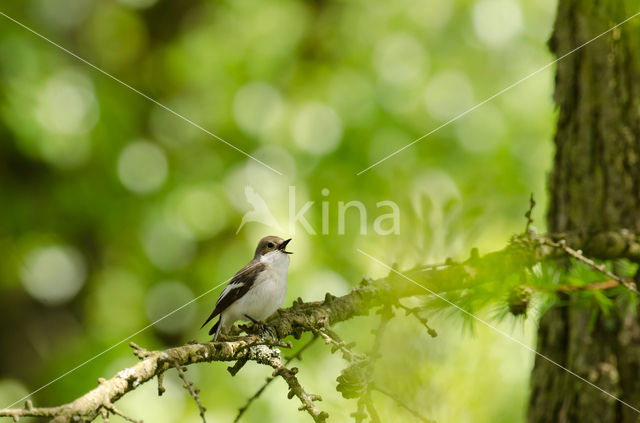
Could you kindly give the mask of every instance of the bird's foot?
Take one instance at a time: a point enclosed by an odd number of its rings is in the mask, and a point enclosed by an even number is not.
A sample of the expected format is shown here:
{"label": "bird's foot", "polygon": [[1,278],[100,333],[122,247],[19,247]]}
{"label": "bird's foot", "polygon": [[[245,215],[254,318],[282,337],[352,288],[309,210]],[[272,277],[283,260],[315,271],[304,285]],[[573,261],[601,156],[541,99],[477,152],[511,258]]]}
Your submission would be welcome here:
{"label": "bird's foot", "polygon": [[257,329],[257,332],[259,336],[263,338],[267,338],[276,339],[276,337],[274,331],[269,327],[262,322],[247,315],[244,316],[249,319]]}
{"label": "bird's foot", "polygon": [[259,326],[259,335],[263,338],[269,338],[273,340],[276,340],[277,338],[274,331],[269,327],[263,324],[262,324],[260,325]]}

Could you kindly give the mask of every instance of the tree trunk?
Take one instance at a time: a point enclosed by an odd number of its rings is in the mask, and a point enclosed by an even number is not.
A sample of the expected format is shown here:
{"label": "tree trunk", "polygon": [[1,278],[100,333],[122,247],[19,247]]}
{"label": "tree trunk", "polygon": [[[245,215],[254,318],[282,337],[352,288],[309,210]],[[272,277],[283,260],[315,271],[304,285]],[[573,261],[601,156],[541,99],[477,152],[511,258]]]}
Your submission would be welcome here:
{"label": "tree trunk", "polygon": [[[640,16],[614,30],[560,61],[557,66],[555,100],[558,107],[555,161],[549,184],[551,201],[548,216],[548,231],[628,229],[640,234],[640,73]],[[538,351],[636,408],[640,408],[640,324],[635,310],[624,305],[623,297],[616,299],[620,307],[606,317],[594,306],[579,305],[574,295],[563,298],[563,302],[547,311],[540,321],[538,337]],[[640,414],[543,359],[537,356],[531,378],[531,391],[528,422],[639,422]],[[556,22],[549,45],[558,58],[624,20],[638,11],[637,2],[625,0],[559,0]]]}

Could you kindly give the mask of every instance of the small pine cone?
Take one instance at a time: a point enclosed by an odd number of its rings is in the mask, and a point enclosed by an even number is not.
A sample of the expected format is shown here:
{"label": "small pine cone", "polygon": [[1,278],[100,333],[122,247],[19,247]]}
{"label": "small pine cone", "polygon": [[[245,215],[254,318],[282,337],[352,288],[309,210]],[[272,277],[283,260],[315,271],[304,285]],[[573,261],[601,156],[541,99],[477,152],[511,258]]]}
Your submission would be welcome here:
{"label": "small pine cone", "polygon": [[508,301],[509,310],[514,316],[525,315],[531,300],[532,292],[533,292],[532,288],[523,285],[519,285],[512,290],[509,296]]}
{"label": "small pine cone", "polygon": [[338,384],[336,388],[342,395],[346,399],[359,398],[366,391],[369,380],[369,375],[366,368],[360,363],[356,364],[353,364],[342,370],[341,374],[337,379]]}

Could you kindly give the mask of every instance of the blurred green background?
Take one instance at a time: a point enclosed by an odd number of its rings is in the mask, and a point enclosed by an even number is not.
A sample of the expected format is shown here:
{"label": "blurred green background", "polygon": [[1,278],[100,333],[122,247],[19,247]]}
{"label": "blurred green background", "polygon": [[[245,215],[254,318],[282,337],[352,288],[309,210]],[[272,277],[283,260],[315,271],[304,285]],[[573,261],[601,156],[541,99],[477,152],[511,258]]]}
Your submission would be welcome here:
{"label": "blurred green background", "polygon": [[[388,272],[355,250],[359,249],[401,268],[467,256],[472,246],[484,253],[504,246],[512,234],[523,231],[530,192],[536,195],[535,226],[544,230],[546,174],[551,167],[553,125],[553,67],[548,69],[363,174],[355,174],[552,60],[545,44],[553,25],[554,0],[255,1],[155,0],[0,0],[0,10],[281,172],[272,171],[0,15],[0,408],[8,405],[224,281],[250,259],[258,239],[268,234],[293,237],[287,306],[297,297],[319,301],[327,291],[341,296],[365,274],[379,278]],[[524,422],[532,353],[480,325],[468,331],[460,319],[435,316],[430,322],[440,335],[432,340],[417,321],[399,315],[386,333],[378,378],[425,415],[440,422]],[[238,407],[258,388],[271,369],[253,364],[233,379],[221,364],[191,366],[189,374],[199,387],[211,421],[232,421]],[[149,422],[199,422],[198,411],[174,373],[166,377],[167,393],[159,400],[153,382],[124,397],[118,404],[127,414]],[[356,406],[335,391],[335,380],[345,363],[318,341],[299,364],[302,385],[325,398],[320,405],[336,421],[345,421]],[[36,405],[54,405],[68,401],[94,387],[98,377],[108,377],[136,361],[124,342],[33,396]],[[221,287],[132,339],[148,349],[210,339],[200,327],[216,300]],[[247,422],[308,420],[286,396],[284,383],[277,380],[243,418]],[[338,332],[366,352],[377,316],[357,318],[336,326]],[[244,213],[253,209],[244,191],[249,186],[266,202],[281,229],[249,221],[237,234]],[[382,234],[373,227],[375,218],[390,210],[376,204],[393,200],[400,212],[398,233]],[[528,344],[534,343],[535,315],[526,320],[503,320],[499,326]],[[338,229],[338,202],[360,201],[368,214],[363,234],[356,209],[349,209],[343,233]],[[413,421],[411,416],[383,397],[376,397],[384,421]],[[291,206],[297,214],[307,201],[315,201],[305,215],[316,233],[288,224]]]}

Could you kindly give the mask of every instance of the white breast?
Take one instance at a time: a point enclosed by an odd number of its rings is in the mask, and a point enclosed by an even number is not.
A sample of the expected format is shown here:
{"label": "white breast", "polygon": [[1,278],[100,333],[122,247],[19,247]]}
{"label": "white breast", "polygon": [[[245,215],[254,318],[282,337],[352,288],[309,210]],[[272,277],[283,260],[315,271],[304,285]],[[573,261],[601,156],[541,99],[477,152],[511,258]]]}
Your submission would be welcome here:
{"label": "white breast", "polygon": [[259,261],[265,265],[264,271],[260,272],[251,289],[243,297],[238,300],[222,313],[224,320],[224,325],[229,326],[238,320],[248,320],[245,316],[245,314],[257,320],[264,320],[276,311],[284,302],[286,297],[287,279],[287,271],[289,262],[289,258],[287,254],[277,251],[273,251],[261,257]]}
{"label": "white breast", "polygon": [[279,251],[272,251],[260,257],[260,262],[271,268],[276,274],[281,274],[286,280],[286,275],[290,259],[288,254],[283,253]]}

